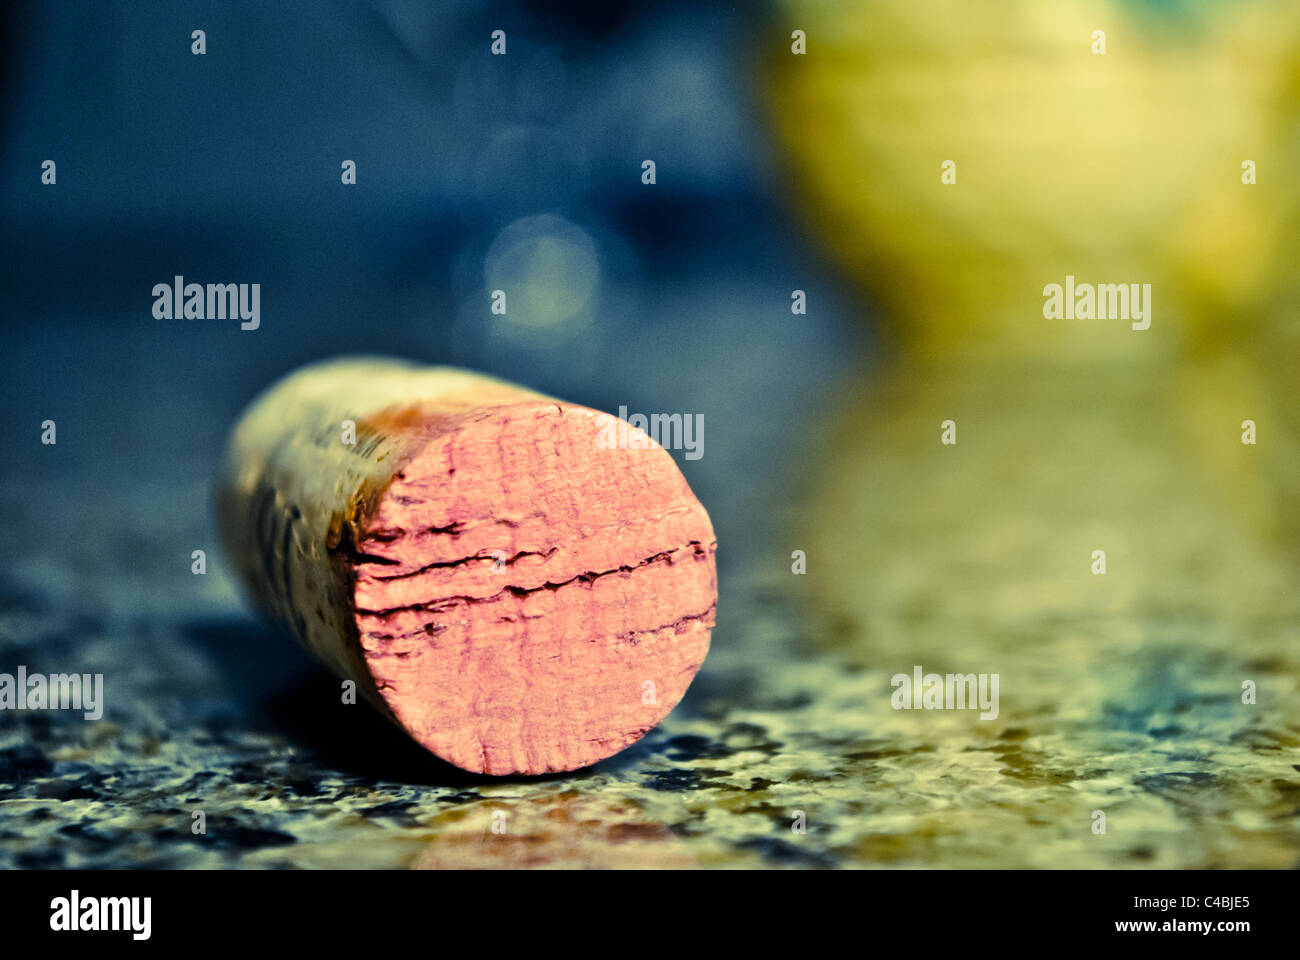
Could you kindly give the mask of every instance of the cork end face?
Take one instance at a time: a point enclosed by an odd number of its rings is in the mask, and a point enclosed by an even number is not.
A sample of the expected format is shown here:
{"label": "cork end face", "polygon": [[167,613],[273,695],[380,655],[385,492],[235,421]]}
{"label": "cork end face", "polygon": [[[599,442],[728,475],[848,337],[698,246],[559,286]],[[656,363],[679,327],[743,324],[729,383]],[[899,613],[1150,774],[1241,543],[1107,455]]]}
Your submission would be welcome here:
{"label": "cork end face", "polygon": [[375,686],[398,722],[428,750],[462,769],[496,775],[568,771],[589,765],[625,749],[660,722],[681,699],[707,653],[716,605],[715,539],[710,522],[668,452],[606,413],[554,402],[531,401],[469,413],[457,427],[436,437],[392,480],[360,534],[354,591],[355,617],[361,646]]}

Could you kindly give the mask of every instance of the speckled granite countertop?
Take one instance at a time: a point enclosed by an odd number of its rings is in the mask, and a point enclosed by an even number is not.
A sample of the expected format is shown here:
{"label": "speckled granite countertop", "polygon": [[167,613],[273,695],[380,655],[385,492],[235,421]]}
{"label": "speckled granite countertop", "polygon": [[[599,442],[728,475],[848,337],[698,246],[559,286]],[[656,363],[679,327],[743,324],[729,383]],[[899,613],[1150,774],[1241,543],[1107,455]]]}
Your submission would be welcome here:
{"label": "speckled granite countertop", "polygon": [[[59,508],[85,495],[76,482],[51,482],[0,507],[9,540],[23,544],[0,573],[0,670],[103,672],[106,709],[98,722],[67,712],[0,713],[0,867],[261,867],[422,868],[497,866],[702,867],[1295,867],[1300,859],[1300,759],[1295,674],[1286,655],[1289,621],[1278,623],[1251,667],[1273,707],[1245,711],[1234,706],[1239,664],[1217,644],[1196,645],[1174,620],[1140,644],[1098,649],[1058,684],[1057,696],[1009,696],[1004,682],[1000,717],[988,722],[969,712],[921,713],[890,708],[890,676],[911,651],[871,664],[832,643],[816,644],[793,600],[803,580],[791,576],[788,547],[741,551],[749,562],[722,566],[722,601],[712,654],[683,704],[639,745],[585,772],[537,779],[474,778],[430,759],[367,707],[341,705],[336,681],[245,613],[213,550],[207,576],[190,573],[190,550],[210,544],[204,481],[121,481],[100,477],[94,514]],[[1071,631],[1034,652],[1021,644],[984,659],[1014,677],[1062,660]],[[1106,835],[1091,830],[1097,808],[1109,815]],[[204,811],[206,834],[191,832],[193,811]]]}

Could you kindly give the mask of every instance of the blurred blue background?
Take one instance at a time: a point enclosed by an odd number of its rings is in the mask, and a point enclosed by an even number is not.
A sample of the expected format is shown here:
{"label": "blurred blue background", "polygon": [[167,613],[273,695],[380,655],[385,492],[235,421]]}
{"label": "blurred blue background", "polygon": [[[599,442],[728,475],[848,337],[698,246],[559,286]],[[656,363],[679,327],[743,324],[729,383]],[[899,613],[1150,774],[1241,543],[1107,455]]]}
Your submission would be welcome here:
{"label": "blurred blue background", "polygon": [[[804,425],[825,406],[852,353],[844,300],[793,224],[792,203],[754,98],[759,58],[786,33],[723,3],[573,4],[561,12],[544,3],[8,3],[4,8],[3,223],[4,489],[7,515],[39,509],[33,497],[54,497],[78,517],[148,507],[145,524],[183,526],[199,542],[211,536],[206,489],[227,431],[245,403],[273,379],[310,360],[342,353],[375,352],[476,368],[600,409],[705,414],[704,457],[679,463],[716,522],[722,573],[766,542],[802,471],[816,470]],[[236,320],[155,320],[151,289],[177,274],[193,282],[261,283],[261,328],[242,333]],[[58,447],[40,446],[40,422],[57,421]],[[508,315],[491,314],[489,291],[507,290]],[[807,290],[808,315],[791,315],[791,290]],[[507,55],[490,55],[491,32],[506,30]],[[57,162],[57,185],[41,184],[41,163]],[[340,183],[342,161],[356,162],[357,184]],[[206,55],[190,52],[194,29],[206,31]],[[657,163],[657,184],[640,181],[645,158]],[[786,572],[790,547],[768,558]]]}

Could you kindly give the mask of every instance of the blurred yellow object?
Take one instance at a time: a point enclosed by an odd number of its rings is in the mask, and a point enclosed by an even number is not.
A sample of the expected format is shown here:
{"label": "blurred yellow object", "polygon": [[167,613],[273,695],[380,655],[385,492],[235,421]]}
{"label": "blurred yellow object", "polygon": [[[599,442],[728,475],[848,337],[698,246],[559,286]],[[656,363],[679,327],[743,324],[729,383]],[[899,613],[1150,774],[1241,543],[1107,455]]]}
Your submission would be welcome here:
{"label": "blurred yellow object", "polygon": [[[1112,356],[1230,340],[1264,324],[1280,279],[1297,263],[1296,219],[1300,164],[1300,5],[1291,0],[1250,0],[1165,10],[1149,2],[892,0],[850,3],[789,0],[781,6],[787,27],[807,34],[807,54],[773,53],[768,88],[775,124],[803,190],[795,198],[817,235],[861,279],[905,349],[945,354],[964,350]],[[1091,283],[1153,283],[1157,336],[1136,342],[1125,324],[1043,322],[1041,290],[1069,275]],[[1258,183],[1242,184],[1242,163],[1255,161]],[[956,183],[941,183],[943,162],[955,162]],[[1105,31],[1105,54],[1094,53],[1094,31]]]}

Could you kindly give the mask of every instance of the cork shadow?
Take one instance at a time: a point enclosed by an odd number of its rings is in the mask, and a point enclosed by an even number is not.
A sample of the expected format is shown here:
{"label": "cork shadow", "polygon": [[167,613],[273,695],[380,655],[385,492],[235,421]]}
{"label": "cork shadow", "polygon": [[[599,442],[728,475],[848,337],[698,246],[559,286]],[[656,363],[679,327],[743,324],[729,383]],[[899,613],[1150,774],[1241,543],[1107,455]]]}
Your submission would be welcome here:
{"label": "cork shadow", "polygon": [[360,697],[356,704],[343,704],[341,683],[287,636],[246,616],[201,619],[182,625],[180,634],[210,657],[221,672],[213,681],[227,691],[240,719],[234,729],[283,737],[305,752],[298,759],[327,767],[339,776],[420,786],[469,788],[479,785],[545,779],[534,777],[489,777],[460,770],[424,750]]}

